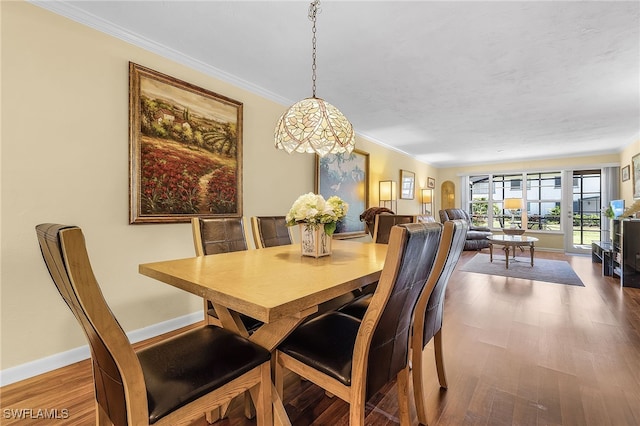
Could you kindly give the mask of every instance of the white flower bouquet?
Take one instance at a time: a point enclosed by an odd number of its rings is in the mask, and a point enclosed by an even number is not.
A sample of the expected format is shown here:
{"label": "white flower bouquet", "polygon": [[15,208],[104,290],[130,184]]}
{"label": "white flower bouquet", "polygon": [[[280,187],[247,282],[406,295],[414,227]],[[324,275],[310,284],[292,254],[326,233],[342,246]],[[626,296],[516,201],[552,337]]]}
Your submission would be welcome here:
{"label": "white flower bouquet", "polygon": [[307,193],[299,197],[294,203],[286,216],[287,225],[292,226],[303,223],[316,227],[322,225],[326,234],[331,235],[334,233],[338,221],[345,217],[348,211],[348,204],[338,197],[333,196],[326,200],[322,195],[311,193]]}

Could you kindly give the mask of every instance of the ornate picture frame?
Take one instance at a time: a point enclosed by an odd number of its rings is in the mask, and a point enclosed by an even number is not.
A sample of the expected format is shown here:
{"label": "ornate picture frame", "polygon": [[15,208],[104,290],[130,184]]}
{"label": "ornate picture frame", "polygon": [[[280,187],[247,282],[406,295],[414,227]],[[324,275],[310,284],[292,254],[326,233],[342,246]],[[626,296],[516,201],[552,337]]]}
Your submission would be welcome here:
{"label": "ornate picture frame", "polygon": [[400,199],[415,199],[415,173],[410,171],[400,169]]}
{"label": "ornate picture frame", "polygon": [[368,208],[369,182],[369,153],[355,149],[352,153],[330,154],[321,157],[316,154],[315,177],[315,192],[327,199],[332,196],[336,195],[349,204],[347,216],[338,223],[333,238],[351,238],[366,235],[366,224],[360,220],[360,214]]}
{"label": "ornate picture frame", "polygon": [[129,219],[131,224],[188,222],[195,216],[241,217],[243,213],[242,194],[242,159],[243,107],[242,103],[134,63],[129,62],[129,98],[130,198]]}
{"label": "ornate picture frame", "polygon": [[435,179],[431,177],[428,177],[427,180],[427,188],[431,189],[435,189]]}

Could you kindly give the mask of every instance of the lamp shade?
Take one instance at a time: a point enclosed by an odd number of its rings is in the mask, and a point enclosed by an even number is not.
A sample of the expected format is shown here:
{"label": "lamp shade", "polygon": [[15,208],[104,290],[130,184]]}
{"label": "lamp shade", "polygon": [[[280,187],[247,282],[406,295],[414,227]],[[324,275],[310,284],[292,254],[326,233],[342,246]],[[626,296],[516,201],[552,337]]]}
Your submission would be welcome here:
{"label": "lamp shade", "polygon": [[523,205],[523,200],[520,198],[506,198],[504,201],[504,208],[506,209],[513,210],[522,209]]}
{"label": "lamp shade", "polygon": [[394,201],[396,198],[396,182],[389,180],[387,181],[379,181],[379,201]]}
{"label": "lamp shade", "polygon": [[290,107],[278,120],[275,130],[275,144],[277,149],[283,149],[289,153],[295,152],[302,153],[316,153],[321,156],[331,153],[349,153],[355,148],[355,135],[352,125],[342,113],[334,106],[320,98],[312,97],[301,100]]}
{"label": "lamp shade", "polygon": [[422,203],[431,203],[432,201],[432,190],[430,189],[422,189],[421,191]]}

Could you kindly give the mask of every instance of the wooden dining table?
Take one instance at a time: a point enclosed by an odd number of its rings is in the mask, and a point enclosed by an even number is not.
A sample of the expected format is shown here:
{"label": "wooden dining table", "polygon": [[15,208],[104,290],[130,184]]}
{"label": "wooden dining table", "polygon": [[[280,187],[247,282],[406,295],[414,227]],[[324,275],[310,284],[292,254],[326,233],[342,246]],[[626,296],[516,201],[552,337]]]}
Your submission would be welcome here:
{"label": "wooden dining table", "polygon": [[[385,261],[387,245],[340,240],[332,240],[332,255],[317,258],[302,256],[299,244],[272,247],[268,248],[140,264],[139,269],[140,273],[211,301],[224,327],[231,330],[272,351],[307,317],[317,311],[319,304],[378,281]],[[276,424],[290,425],[280,397],[274,389],[274,419]],[[244,327],[239,314],[244,314],[265,323],[250,335]]]}

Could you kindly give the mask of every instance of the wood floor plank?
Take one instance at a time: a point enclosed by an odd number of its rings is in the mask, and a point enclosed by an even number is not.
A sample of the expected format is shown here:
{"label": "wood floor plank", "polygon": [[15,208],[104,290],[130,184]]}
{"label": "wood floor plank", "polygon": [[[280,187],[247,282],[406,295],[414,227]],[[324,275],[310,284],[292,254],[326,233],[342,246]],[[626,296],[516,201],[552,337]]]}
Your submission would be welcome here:
{"label": "wood floor plank", "polygon": [[[536,257],[568,261],[586,286],[580,287],[464,272],[458,269],[476,253],[464,252],[447,288],[443,334],[444,357],[449,386],[448,390],[439,389],[433,357],[433,343],[428,344],[423,354],[427,414],[430,425],[537,425],[638,426],[640,422],[640,289],[621,288],[617,279],[601,276],[601,265],[591,263],[590,257],[536,251]],[[28,425],[83,426],[94,423],[93,388],[90,362],[84,361],[0,389],[3,426]],[[318,386],[289,377],[285,381],[285,406],[294,426],[348,426],[348,404],[338,398],[328,398]],[[367,402],[365,424],[375,426],[398,425],[397,391],[393,382]],[[12,413],[39,410],[67,410],[68,418],[54,420],[17,420]],[[255,420],[245,419],[241,402],[233,402],[228,418],[218,421],[215,426],[255,426]],[[203,418],[193,422],[189,426],[206,426]],[[165,337],[161,336],[135,346],[141,347]]]}

